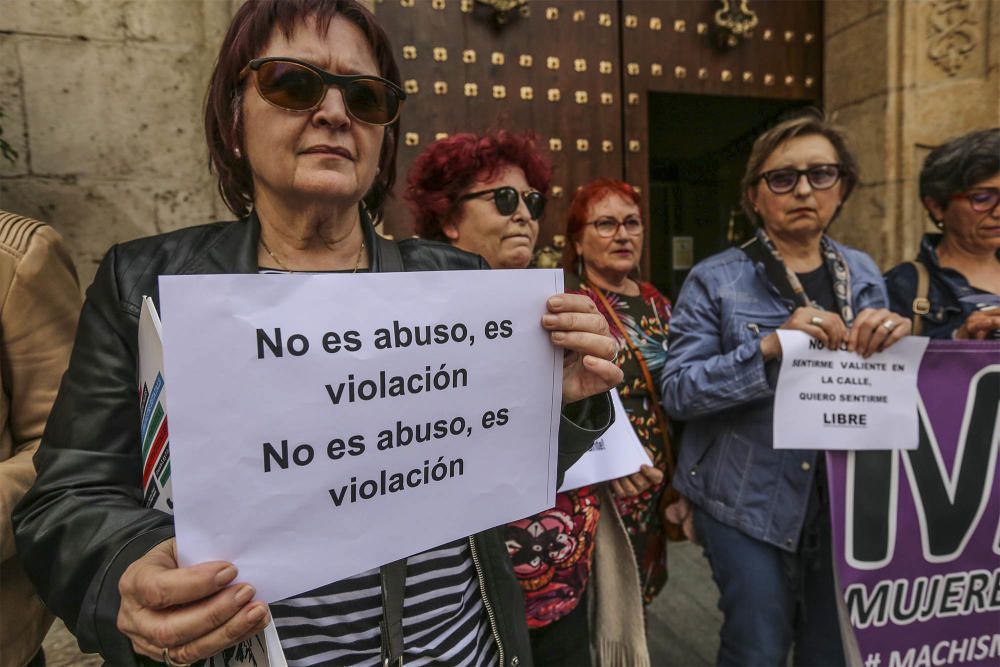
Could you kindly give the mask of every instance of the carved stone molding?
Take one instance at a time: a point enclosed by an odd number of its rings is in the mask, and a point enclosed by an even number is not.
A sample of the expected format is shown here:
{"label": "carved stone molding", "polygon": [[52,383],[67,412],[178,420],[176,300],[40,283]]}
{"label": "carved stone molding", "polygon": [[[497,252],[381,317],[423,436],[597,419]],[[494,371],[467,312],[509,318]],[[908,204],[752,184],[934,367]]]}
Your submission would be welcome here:
{"label": "carved stone molding", "polygon": [[928,45],[927,54],[929,59],[950,77],[955,76],[963,67],[971,54],[981,42],[979,23],[975,15],[974,0],[931,0],[929,4],[928,19]]}

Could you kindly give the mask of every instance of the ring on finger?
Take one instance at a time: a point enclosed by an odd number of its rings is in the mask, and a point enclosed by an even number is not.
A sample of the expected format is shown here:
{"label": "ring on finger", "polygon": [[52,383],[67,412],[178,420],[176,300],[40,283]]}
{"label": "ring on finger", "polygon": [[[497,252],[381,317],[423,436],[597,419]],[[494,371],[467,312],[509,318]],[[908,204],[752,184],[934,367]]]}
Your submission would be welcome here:
{"label": "ring on finger", "polygon": [[176,662],[171,659],[168,648],[162,648],[162,662],[169,667],[189,667],[193,663],[188,663]]}
{"label": "ring on finger", "polygon": [[896,327],[898,323],[890,319],[886,319],[882,324],[885,329],[890,332]]}
{"label": "ring on finger", "polygon": [[613,363],[617,361],[619,354],[619,347],[616,345],[613,352],[612,357],[608,360]]}
{"label": "ring on finger", "polygon": [[818,316],[814,316],[810,318],[810,323],[817,326],[821,326],[823,323],[823,318],[822,318]]}

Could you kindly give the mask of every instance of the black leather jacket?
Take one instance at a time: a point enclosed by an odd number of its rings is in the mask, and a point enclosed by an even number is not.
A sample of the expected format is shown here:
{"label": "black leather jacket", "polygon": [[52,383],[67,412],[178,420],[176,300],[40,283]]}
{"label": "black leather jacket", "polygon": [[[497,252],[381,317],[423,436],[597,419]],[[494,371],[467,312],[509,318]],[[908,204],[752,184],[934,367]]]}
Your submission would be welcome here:
{"label": "black leather jacket", "polygon": [[[38,471],[37,483],[18,506],[14,516],[18,554],[47,606],[69,626],[85,652],[100,652],[110,665],[136,665],[129,639],[118,631],[116,622],[120,601],[118,582],[125,569],[155,545],[175,534],[171,516],[142,506],[140,420],[137,395],[138,321],[143,294],[158,300],[158,276],[172,274],[256,273],[259,223],[253,215],[248,220],[199,226],[114,246],[105,257],[87,294],[72,357],[35,460]],[[532,664],[522,594],[512,571],[500,529],[490,529],[469,538],[492,630],[501,647],[504,667],[517,667]],[[559,474],[575,461],[610,424],[613,416],[607,395],[568,406],[562,417],[559,444]],[[440,243],[412,239],[397,243],[405,271],[488,268],[482,259]],[[372,272],[384,271],[383,254],[389,241],[376,236],[368,220],[363,221]]]}

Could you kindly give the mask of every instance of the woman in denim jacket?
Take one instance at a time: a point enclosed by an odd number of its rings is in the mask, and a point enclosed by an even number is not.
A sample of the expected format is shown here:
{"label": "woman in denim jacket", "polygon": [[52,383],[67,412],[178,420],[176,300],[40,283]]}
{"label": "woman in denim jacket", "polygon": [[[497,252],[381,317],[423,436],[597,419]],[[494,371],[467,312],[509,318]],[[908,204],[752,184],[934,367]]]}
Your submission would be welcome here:
{"label": "woman in denim jacket", "polygon": [[[772,445],[773,396],[781,347],[775,329],[800,329],[832,348],[842,344],[866,357],[891,345],[910,331],[910,321],[887,310],[887,294],[879,271],[869,256],[831,240],[824,232],[857,182],[857,167],[841,133],[814,112],[777,125],[756,140],[742,184],[744,210],[758,225],[756,237],[741,248],[731,248],[696,265],[682,288],[672,318],[668,358],[662,377],[663,404],[672,418],[688,421],[674,482],[686,499],[668,509],[670,518],[689,520],[703,545],[720,592],[719,606],[724,614],[718,663],[726,665],[784,665],[793,642],[796,665],[844,664],[838,625],[830,545],[831,531],[823,459],[815,450],[775,450]],[[803,447],[809,447],[808,433],[803,433]]]}

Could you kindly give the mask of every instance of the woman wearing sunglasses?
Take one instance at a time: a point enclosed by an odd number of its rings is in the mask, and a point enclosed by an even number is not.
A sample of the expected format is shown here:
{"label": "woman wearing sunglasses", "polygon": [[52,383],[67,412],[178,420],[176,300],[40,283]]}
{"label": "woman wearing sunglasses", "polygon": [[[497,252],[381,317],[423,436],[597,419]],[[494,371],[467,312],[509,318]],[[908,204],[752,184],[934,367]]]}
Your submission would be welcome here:
{"label": "woman wearing sunglasses", "polygon": [[892,310],[914,320],[914,332],[932,338],[979,339],[1000,337],[1000,127],[970,133],[939,146],[926,156],[919,178],[920,197],[931,219],[941,232],[924,234],[916,261],[903,263],[885,274]]}
{"label": "woman wearing sunglasses", "polygon": [[[198,226],[117,246],[107,254],[87,295],[73,356],[36,459],[39,480],[17,511],[19,553],[49,608],[66,621],[85,651],[100,651],[109,664],[130,665],[151,660],[174,665],[208,658],[261,631],[273,616],[288,664],[427,664],[528,665],[530,657],[521,593],[507,561],[501,530],[492,529],[304,594],[267,607],[230,564],[216,562],[178,568],[171,516],[144,506],[136,376],[137,332],[141,295],[157,296],[157,277],[164,274],[401,271],[486,268],[479,257],[421,239],[396,243],[377,237],[372,226],[393,183],[402,93],[390,43],[370,12],[354,0],[249,0],[238,9],[225,39],[210,84],[206,108],[206,134],[222,197],[240,221]],[[612,361],[614,345],[603,319],[587,298],[560,294],[549,305],[545,324],[571,353],[564,374],[559,460],[565,466],[585,451],[611,420],[607,396],[582,400],[616,385],[622,375]],[[245,646],[212,664],[232,664]]]}
{"label": "woman wearing sunglasses", "polygon": [[527,267],[531,260],[551,178],[551,165],[538,151],[534,138],[529,135],[501,131],[484,134],[461,133],[433,142],[419,155],[410,169],[405,197],[413,214],[419,236],[423,238],[442,241],[482,257],[493,268],[518,269]]}
{"label": "woman wearing sunglasses", "polygon": [[[727,250],[696,264],[682,287],[672,316],[669,354],[662,377],[663,405],[673,418],[687,421],[674,482],[685,499],[668,509],[673,518],[687,520],[702,543],[720,593],[719,606],[724,615],[718,659],[719,665],[783,665],[793,644],[795,665],[843,665],[844,661],[839,630],[831,548],[831,523],[825,483],[825,456],[814,450],[775,450],[772,445],[773,399],[781,347],[775,329],[800,330],[834,348],[845,342],[848,349],[866,357],[895,343],[910,331],[910,321],[887,310],[888,300],[880,273],[869,256],[831,240],[825,232],[858,181],[857,166],[842,133],[814,112],[778,124],[755,141],[742,183],[744,212],[757,224],[756,237],[742,247]],[[801,441],[807,446],[811,434],[804,432]]]}

